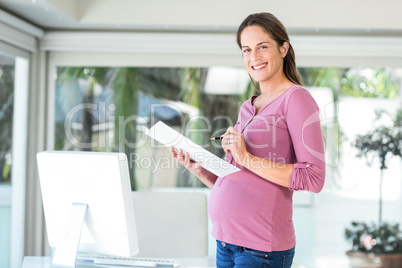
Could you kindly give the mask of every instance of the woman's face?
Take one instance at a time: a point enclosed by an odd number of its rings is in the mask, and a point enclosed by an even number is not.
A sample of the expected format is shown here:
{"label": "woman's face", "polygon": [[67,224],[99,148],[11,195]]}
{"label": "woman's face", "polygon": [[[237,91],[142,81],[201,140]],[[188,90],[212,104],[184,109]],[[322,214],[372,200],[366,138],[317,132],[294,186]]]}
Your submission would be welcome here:
{"label": "woman's face", "polygon": [[280,78],[283,74],[283,57],[285,57],[287,52],[284,46],[279,48],[277,44],[263,28],[259,26],[248,26],[241,32],[241,42],[243,58],[245,66],[248,72],[254,80],[260,83],[269,82],[276,78]]}

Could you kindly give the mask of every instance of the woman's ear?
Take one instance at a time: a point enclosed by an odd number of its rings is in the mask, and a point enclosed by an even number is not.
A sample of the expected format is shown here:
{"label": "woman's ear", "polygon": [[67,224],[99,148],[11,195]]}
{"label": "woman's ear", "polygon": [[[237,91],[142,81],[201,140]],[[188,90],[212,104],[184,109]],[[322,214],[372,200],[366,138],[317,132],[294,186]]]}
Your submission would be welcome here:
{"label": "woman's ear", "polygon": [[285,41],[282,46],[281,48],[280,46],[280,50],[282,58],[285,58],[288,52],[289,48],[289,46],[290,46],[288,42]]}

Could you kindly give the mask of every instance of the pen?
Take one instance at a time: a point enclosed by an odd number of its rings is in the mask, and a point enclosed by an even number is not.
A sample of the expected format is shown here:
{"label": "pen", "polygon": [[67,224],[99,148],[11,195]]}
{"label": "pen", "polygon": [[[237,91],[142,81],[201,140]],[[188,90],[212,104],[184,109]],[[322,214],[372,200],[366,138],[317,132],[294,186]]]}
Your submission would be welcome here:
{"label": "pen", "polygon": [[223,136],[218,136],[220,137],[213,137],[209,139],[211,140],[219,140],[223,139]]}

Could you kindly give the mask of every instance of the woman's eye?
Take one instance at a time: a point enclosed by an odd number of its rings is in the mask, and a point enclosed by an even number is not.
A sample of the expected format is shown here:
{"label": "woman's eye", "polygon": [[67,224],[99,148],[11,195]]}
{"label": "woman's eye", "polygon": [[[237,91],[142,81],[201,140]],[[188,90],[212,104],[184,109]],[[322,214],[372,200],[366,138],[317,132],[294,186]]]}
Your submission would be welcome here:
{"label": "woman's eye", "polygon": [[243,53],[247,53],[251,51],[249,49],[245,49],[244,48]]}
{"label": "woman's eye", "polygon": [[259,50],[264,50],[268,47],[266,46],[263,46],[259,47]]}

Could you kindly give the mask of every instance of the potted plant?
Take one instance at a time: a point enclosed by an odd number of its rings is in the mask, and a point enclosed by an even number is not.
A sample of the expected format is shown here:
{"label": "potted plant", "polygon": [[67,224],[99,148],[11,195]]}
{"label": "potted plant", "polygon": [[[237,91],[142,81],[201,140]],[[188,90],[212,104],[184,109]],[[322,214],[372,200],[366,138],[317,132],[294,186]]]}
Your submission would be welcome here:
{"label": "potted plant", "polygon": [[374,223],[368,224],[361,222],[352,222],[350,227],[345,229],[345,238],[352,243],[352,249],[346,253],[349,256],[351,267],[356,268],[398,268],[402,267],[402,231],[400,228],[399,224],[382,223],[378,225]]}
{"label": "potted plant", "polygon": [[[402,157],[402,110],[398,110],[394,119],[392,118],[392,126],[382,126],[364,135],[358,135],[353,145],[358,149],[357,157],[365,157],[367,160],[372,159],[378,159],[380,166],[379,205],[378,220],[378,224],[373,223],[369,225],[363,222],[352,222],[350,227],[345,229],[345,238],[352,243],[352,250],[347,252],[352,268],[374,267],[391,268],[402,267],[402,233],[399,224],[391,224],[382,222],[382,186],[384,171],[387,167],[387,160],[393,156]],[[381,118],[386,113],[382,110],[377,113],[377,119]],[[369,161],[367,165],[372,165]]]}

